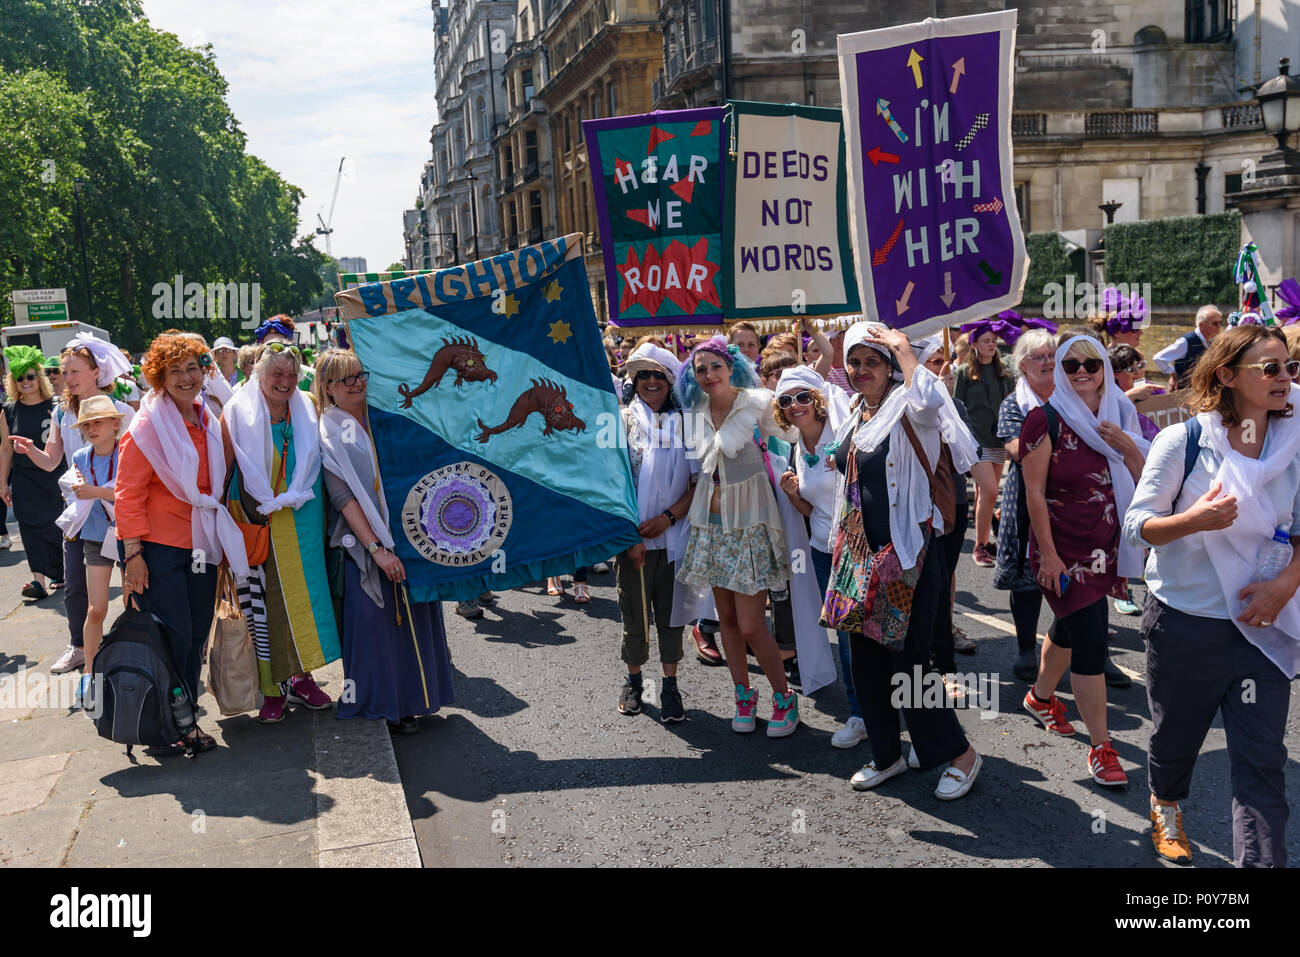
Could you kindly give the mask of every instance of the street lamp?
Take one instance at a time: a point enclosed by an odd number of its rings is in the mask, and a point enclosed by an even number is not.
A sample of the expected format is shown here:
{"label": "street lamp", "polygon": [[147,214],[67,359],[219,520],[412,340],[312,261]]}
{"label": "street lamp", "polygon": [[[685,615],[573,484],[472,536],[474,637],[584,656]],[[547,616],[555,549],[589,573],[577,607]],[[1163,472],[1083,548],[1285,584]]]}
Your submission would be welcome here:
{"label": "street lamp", "polygon": [[472,226],[474,237],[474,260],[479,259],[479,232],[477,212],[477,192],[476,185],[479,179],[469,168],[467,163],[465,180],[470,183],[471,195],[471,204]]}
{"label": "street lamp", "polygon": [[1102,204],[1099,204],[1099,208],[1106,214],[1106,225],[1113,224],[1115,215],[1117,211],[1124,203],[1118,202],[1112,200]]}
{"label": "street lamp", "polygon": [[78,224],[78,229],[83,270],[83,281],[86,291],[88,305],[89,321],[93,325],[95,321],[92,292],[89,277],[86,244],[86,235],[80,200],[84,183],[83,179],[78,178],[74,180],[74,193]]}
{"label": "street lamp", "polygon": [[1263,83],[1257,90],[1256,97],[1260,104],[1265,129],[1277,137],[1279,151],[1285,154],[1294,153],[1287,145],[1288,138],[1300,129],[1300,80],[1290,75],[1290,58],[1282,58],[1279,63],[1279,75]]}

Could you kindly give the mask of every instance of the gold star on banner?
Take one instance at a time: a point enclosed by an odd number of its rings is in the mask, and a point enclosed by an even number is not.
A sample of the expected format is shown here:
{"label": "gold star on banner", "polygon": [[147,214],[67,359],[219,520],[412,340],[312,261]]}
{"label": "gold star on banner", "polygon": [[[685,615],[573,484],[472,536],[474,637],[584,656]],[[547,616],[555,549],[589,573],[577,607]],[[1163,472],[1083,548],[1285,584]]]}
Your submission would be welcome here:
{"label": "gold star on banner", "polygon": [[519,305],[517,300],[512,294],[508,294],[504,300],[504,313],[507,318],[512,318],[519,310]]}
{"label": "gold star on banner", "polygon": [[572,334],[570,326],[563,320],[558,320],[550,325],[549,336],[555,344],[564,344]]}
{"label": "gold star on banner", "polygon": [[546,301],[551,302],[559,301],[564,290],[557,280],[553,280],[545,289],[544,294]]}

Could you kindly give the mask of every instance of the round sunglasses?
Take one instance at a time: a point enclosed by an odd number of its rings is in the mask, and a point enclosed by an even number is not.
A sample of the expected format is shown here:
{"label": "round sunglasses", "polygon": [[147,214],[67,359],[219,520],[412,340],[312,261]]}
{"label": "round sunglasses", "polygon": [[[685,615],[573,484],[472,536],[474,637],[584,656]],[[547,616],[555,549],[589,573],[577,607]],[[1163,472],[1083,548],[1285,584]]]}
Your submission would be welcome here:
{"label": "round sunglasses", "polygon": [[1089,358],[1082,361],[1074,358],[1066,358],[1061,361],[1061,368],[1068,375],[1074,375],[1081,367],[1089,374],[1095,374],[1102,368],[1104,364],[1102,360],[1097,358]]}
{"label": "round sunglasses", "polygon": [[783,410],[789,409],[792,405],[797,404],[801,406],[808,406],[814,403],[813,396],[810,390],[803,390],[794,394],[784,394],[778,397],[777,403],[779,408]]}
{"label": "round sunglasses", "polygon": [[1293,359],[1282,362],[1275,360],[1238,365],[1239,368],[1259,368],[1266,379],[1276,379],[1284,368],[1289,378],[1294,379],[1300,376],[1300,360]]}

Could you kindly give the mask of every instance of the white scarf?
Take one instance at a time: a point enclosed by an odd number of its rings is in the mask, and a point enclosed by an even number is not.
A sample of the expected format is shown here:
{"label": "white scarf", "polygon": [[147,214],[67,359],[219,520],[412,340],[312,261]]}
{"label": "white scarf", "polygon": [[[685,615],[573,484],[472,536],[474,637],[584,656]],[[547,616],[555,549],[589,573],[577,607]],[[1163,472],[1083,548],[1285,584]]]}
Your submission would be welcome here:
{"label": "white scarf", "polygon": [[[1102,421],[1117,424],[1133,438],[1145,459],[1151,444],[1143,438],[1137,412],[1133,404],[1117,386],[1109,358],[1096,340],[1086,336],[1075,336],[1060,345],[1057,351],[1054,375],[1055,385],[1050,402],[1061,418],[1087,446],[1105,457],[1108,463],[1116,505],[1117,521],[1121,522],[1131,503],[1135,489],[1135,481],[1124,462],[1123,454],[1108,444],[1101,436],[1097,427]],[[1091,343],[1101,355],[1104,370],[1103,389],[1098,413],[1094,414],[1079,397],[1062,367],[1062,362],[1074,344],[1080,342]],[[1118,573],[1122,577],[1140,577],[1143,573],[1143,553],[1120,535]]]}
{"label": "white scarf", "polygon": [[350,414],[333,405],[328,407],[320,418],[319,427],[321,461],[326,469],[346,482],[380,543],[391,551],[395,544],[388,525],[389,511],[381,482],[377,494],[379,506],[377,510],[372,497],[377,477],[373,443],[365,428]]}
{"label": "white scarf", "polygon": [[[227,510],[214,495],[199,493],[198,472],[199,457],[180,412],[173,401],[164,393],[151,389],[143,398],[139,412],[132,421],[128,432],[169,492],[178,499],[191,505],[192,547],[203,555],[208,563],[217,564],[224,558],[238,579],[243,580],[249,574],[243,535]],[[209,483],[214,493],[220,495],[224,487],[225,470],[222,434],[218,420],[204,411],[202,419],[206,440]]]}
{"label": "white scarf", "polygon": [[[1290,677],[1295,676],[1300,658],[1300,603],[1289,600],[1271,626],[1262,628],[1236,621],[1247,604],[1237,596],[1255,574],[1260,546],[1271,539],[1277,526],[1290,526],[1291,513],[1276,515],[1264,489],[1300,456],[1300,420],[1289,418],[1271,418],[1267,424],[1268,455],[1253,460],[1232,449],[1219,412],[1198,414],[1206,441],[1221,460],[1213,480],[1222,483],[1223,495],[1237,497],[1237,518],[1229,528],[1204,533],[1206,546],[1233,622],[1243,635]],[[1300,386],[1291,385],[1291,403],[1300,407]]]}
{"label": "white scarf", "polygon": [[207,375],[204,380],[204,392],[213,398],[224,407],[233,395],[233,389],[230,384],[219,371],[214,375]]}
{"label": "white scarf", "polygon": [[[662,510],[654,508],[666,488],[673,501],[685,492],[689,479],[689,467],[684,449],[680,415],[675,412],[654,413],[640,397],[634,394],[628,406],[647,442],[641,450],[642,458],[637,480],[638,519],[643,522],[662,514]],[[647,547],[667,547],[669,560],[677,561],[684,552],[688,522],[679,520],[664,535],[666,542],[662,545],[653,544],[659,540],[647,541]]]}
{"label": "white scarf", "polygon": [[1023,414],[1027,415],[1031,410],[1042,406],[1044,402],[1030,386],[1025,376],[1021,374],[1018,379],[1014,392],[1018,406]]}
{"label": "white scarf", "polygon": [[[95,498],[84,499],[76,497],[71,491],[73,486],[84,481],[84,476],[80,475],[75,466],[70,466],[59,479],[58,483],[65,499],[68,503],[63,512],[56,518],[55,523],[63,532],[66,538],[72,539],[77,536],[88,519],[96,502],[102,502],[110,522],[114,521],[115,516],[113,502]],[[97,487],[114,488],[116,475]]]}
{"label": "white scarf", "polygon": [[317,418],[313,405],[302,391],[295,388],[288,402],[289,421],[292,425],[295,466],[286,491],[277,495],[272,490],[271,464],[273,460],[270,415],[258,376],[254,376],[249,387],[238,391],[224,408],[222,416],[228,427],[240,470],[241,483],[251,496],[259,502],[258,511],[266,516],[282,508],[298,508],[315,497],[313,487],[319,475],[321,456]]}

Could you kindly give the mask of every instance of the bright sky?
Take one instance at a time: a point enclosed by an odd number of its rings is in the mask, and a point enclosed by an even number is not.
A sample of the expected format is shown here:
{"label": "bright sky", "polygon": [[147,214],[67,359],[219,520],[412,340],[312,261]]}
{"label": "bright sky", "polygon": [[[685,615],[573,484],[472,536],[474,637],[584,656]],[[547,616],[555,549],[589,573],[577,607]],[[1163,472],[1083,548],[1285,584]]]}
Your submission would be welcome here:
{"label": "bright sky", "polygon": [[[429,132],[434,118],[432,13],[428,0],[296,0],[268,4],[264,0],[142,0],[152,27],[176,34],[186,45],[212,44],[218,66],[229,85],[228,102],[247,137],[247,148],[306,194],[300,206],[299,236],[315,225],[318,212],[327,220],[340,158],[347,157],[333,220],[332,248],[333,256],[365,256],[369,270],[380,270],[404,256],[401,214],[414,205],[424,161],[430,156]],[[324,251],[324,237],[318,236],[316,246]]]}

